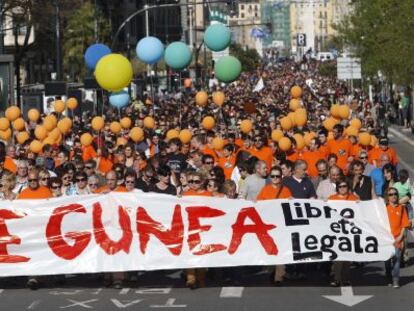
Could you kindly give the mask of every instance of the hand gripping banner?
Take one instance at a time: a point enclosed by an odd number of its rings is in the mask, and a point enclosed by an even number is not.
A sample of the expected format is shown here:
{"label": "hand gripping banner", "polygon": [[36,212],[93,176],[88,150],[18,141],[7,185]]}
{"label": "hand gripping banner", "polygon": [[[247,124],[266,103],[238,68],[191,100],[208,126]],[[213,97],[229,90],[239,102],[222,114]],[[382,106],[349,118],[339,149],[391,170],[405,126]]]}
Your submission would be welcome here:
{"label": "hand gripping banner", "polygon": [[384,261],[392,256],[394,249],[386,210],[382,199],[364,202],[305,200],[274,200],[255,202],[220,198],[188,197],[181,198],[159,194],[125,193],[111,193],[104,195],[93,195],[61,198],[46,200],[28,200],[0,201],[0,276],[37,275],[143,270],[250,265],[269,265],[337,260],[346,261]]}

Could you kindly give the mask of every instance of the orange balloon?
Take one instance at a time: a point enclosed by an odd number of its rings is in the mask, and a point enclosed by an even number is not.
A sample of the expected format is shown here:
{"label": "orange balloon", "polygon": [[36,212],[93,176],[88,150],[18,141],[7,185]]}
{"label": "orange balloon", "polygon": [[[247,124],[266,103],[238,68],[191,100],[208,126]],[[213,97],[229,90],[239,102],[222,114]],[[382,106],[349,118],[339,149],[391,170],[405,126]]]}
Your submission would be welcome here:
{"label": "orange balloon", "polygon": [[252,130],[253,124],[251,120],[246,119],[241,122],[240,127],[241,131],[246,134],[250,132]]}
{"label": "orange balloon", "polygon": [[293,137],[296,143],[296,149],[298,150],[302,150],[305,146],[305,141],[302,135],[300,134],[294,134]]}
{"label": "orange balloon", "polygon": [[300,98],[302,95],[302,88],[298,86],[293,86],[291,89],[291,96],[294,98]]}
{"label": "orange balloon", "polygon": [[122,145],[126,145],[128,141],[124,138],[122,137],[118,137],[117,140],[116,145],[118,146]]}
{"label": "orange balloon", "polygon": [[10,122],[9,119],[2,117],[4,118],[0,118],[0,130],[3,131],[7,130],[10,126]]}
{"label": "orange balloon", "polygon": [[284,118],[280,119],[280,124],[283,130],[289,130],[293,127],[293,123],[291,119],[288,117],[282,117]]}
{"label": "orange balloon", "polygon": [[78,104],[78,102],[76,98],[72,97],[68,99],[67,98],[66,104],[68,108],[68,109],[73,110],[75,110],[77,108]]}
{"label": "orange balloon", "polygon": [[289,109],[293,111],[295,111],[301,107],[301,103],[299,99],[295,98],[294,98],[290,100],[289,105]]}
{"label": "orange balloon", "polygon": [[65,118],[63,119],[62,119],[58,122],[57,127],[62,134],[64,134],[68,133],[72,126],[72,123],[70,119],[69,118]]}
{"label": "orange balloon", "polygon": [[369,133],[365,132],[361,133],[360,133],[358,137],[359,143],[364,146],[369,146],[371,143],[371,135]]}
{"label": "orange balloon", "polygon": [[39,141],[37,140],[33,140],[30,144],[29,149],[30,147],[30,151],[31,151],[38,154],[39,153],[41,153],[43,148],[43,144]]}
{"label": "orange balloon", "polygon": [[102,117],[98,116],[97,116],[93,118],[91,122],[91,125],[94,131],[99,131],[103,129],[104,125],[104,119]]}
{"label": "orange balloon", "polygon": [[359,130],[356,128],[352,126],[350,126],[345,129],[345,134],[348,136],[353,136],[358,137]]}
{"label": "orange balloon", "polygon": [[40,114],[38,110],[33,108],[28,111],[28,119],[33,122],[37,122],[40,117]]}
{"label": "orange balloon", "polygon": [[197,105],[203,107],[207,105],[208,101],[208,96],[207,92],[203,91],[198,91],[200,92],[197,92],[195,97],[195,101]]}
{"label": "orange balloon", "polygon": [[53,142],[57,140],[61,134],[60,130],[58,129],[60,128],[57,128],[53,129],[50,133],[49,131],[48,138],[50,137],[53,141]]}
{"label": "orange balloon", "polygon": [[145,101],[145,105],[152,105],[153,103],[151,99],[146,99]]}
{"label": "orange balloon", "polygon": [[213,101],[216,105],[221,107],[224,104],[225,100],[225,96],[223,92],[219,91],[212,93],[212,97]]}
{"label": "orange balloon", "polygon": [[371,146],[376,147],[378,144],[378,140],[376,136],[375,135],[371,135],[371,140],[370,144]]}
{"label": "orange balloon", "polygon": [[215,125],[215,121],[213,117],[209,116],[206,116],[202,121],[202,125],[204,129],[209,130],[213,129]]}
{"label": "orange balloon", "polygon": [[41,125],[37,125],[34,132],[36,138],[40,141],[46,138],[47,134],[47,130],[46,130],[45,126]]}
{"label": "orange balloon", "polygon": [[142,141],[144,138],[144,131],[139,127],[133,127],[130,131],[129,136],[133,141],[137,143],[138,142]]}
{"label": "orange balloon", "polygon": [[131,127],[132,123],[131,119],[129,117],[125,117],[120,120],[121,127],[125,129],[129,129]]}
{"label": "orange balloon", "polygon": [[86,146],[90,146],[91,145],[93,141],[93,137],[92,135],[88,133],[85,133],[81,135],[80,140],[81,144],[86,147]]}
{"label": "orange balloon", "polygon": [[21,131],[25,129],[25,123],[24,119],[20,117],[21,118],[19,118],[14,121],[13,122],[13,128],[17,131]]}
{"label": "orange balloon", "polygon": [[343,119],[348,119],[350,114],[350,109],[348,105],[340,105],[339,108],[339,117]]}
{"label": "orange balloon", "polygon": [[180,141],[184,144],[186,144],[190,142],[192,137],[192,133],[191,131],[187,129],[184,129],[180,131],[179,136]]}
{"label": "orange balloon", "polygon": [[143,121],[144,125],[144,127],[150,129],[154,129],[155,127],[155,121],[152,117],[146,116],[148,117],[145,117]]}
{"label": "orange balloon", "polygon": [[42,142],[43,146],[46,145],[54,145],[56,140],[54,139],[52,139],[54,138],[49,136],[45,138]]}
{"label": "orange balloon", "polygon": [[308,114],[297,111],[294,114],[294,120],[296,125],[300,127],[303,127],[307,122],[307,115]]}
{"label": "orange balloon", "polygon": [[215,150],[222,150],[224,146],[224,140],[219,137],[215,137],[212,142],[212,145]]}
{"label": "orange balloon", "polygon": [[29,133],[25,131],[21,131],[23,132],[19,132],[16,136],[17,142],[20,144],[24,144],[30,137]]}
{"label": "orange balloon", "polygon": [[186,78],[184,81],[184,84],[185,88],[191,88],[192,84],[192,80],[190,78]]}
{"label": "orange balloon", "polygon": [[53,115],[49,115],[44,118],[43,124],[47,131],[50,131],[54,129],[57,125],[57,120],[55,116]]}
{"label": "orange balloon", "polygon": [[0,131],[0,139],[7,141],[11,138],[12,134],[12,132],[10,128],[9,128],[4,131]]}
{"label": "orange balloon", "polygon": [[54,110],[58,113],[62,113],[65,109],[65,103],[61,100],[56,100],[54,103]]}
{"label": "orange balloon", "polygon": [[295,112],[289,112],[287,116],[291,120],[293,128],[295,125],[296,127],[295,118]]}
{"label": "orange balloon", "polygon": [[6,109],[5,113],[5,117],[10,121],[14,121],[18,118],[20,117],[21,113],[20,108],[16,106],[10,106],[10,107]]}
{"label": "orange balloon", "polygon": [[316,133],[314,132],[308,132],[304,134],[304,140],[306,145],[308,146],[311,144],[312,138],[313,140],[316,136]]}
{"label": "orange balloon", "polygon": [[271,136],[272,140],[276,142],[278,142],[284,135],[284,134],[281,130],[277,129],[276,129],[272,131]]}
{"label": "orange balloon", "polygon": [[331,131],[329,132],[328,133],[327,140],[333,140],[334,138],[333,132]]}
{"label": "orange balloon", "polygon": [[116,121],[115,121],[110,124],[110,131],[115,134],[119,134],[121,132],[122,128],[120,123]]}
{"label": "orange balloon", "polygon": [[278,142],[279,149],[283,150],[281,151],[286,151],[290,150],[290,149],[292,145],[291,140],[287,137],[282,137]]}
{"label": "orange balloon", "polygon": [[175,129],[171,129],[167,132],[166,137],[166,138],[168,141],[175,138],[179,138],[179,132]]}
{"label": "orange balloon", "polygon": [[330,110],[331,116],[336,118],[340,118],[340,106],[339,104],[335,104],[331,106]]}
{"label": "orange balloon", "polygon": [[332,131],[334,126],[337,124],[337,120],[335,118],[331,117],[327,119],[323,122],[323,126],[329,131]]}
{"label": "orange balloon", "polygon": [[362,122],[358,119],[353,119],[350,121],[350,125],[355,128],[359,130],[360,130],[360,129],[362,126]]}

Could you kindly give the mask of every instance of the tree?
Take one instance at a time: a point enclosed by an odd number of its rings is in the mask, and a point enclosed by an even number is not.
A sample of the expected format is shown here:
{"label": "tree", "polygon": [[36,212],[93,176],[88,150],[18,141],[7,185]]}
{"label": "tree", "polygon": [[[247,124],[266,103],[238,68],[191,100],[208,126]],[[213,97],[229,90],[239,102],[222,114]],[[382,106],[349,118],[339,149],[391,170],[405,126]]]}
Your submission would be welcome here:
{"label": "tree", "polygon": [[77,9],[73,13],[69,18],[66,25],[64,35],[63,54],[64,52],[64,68],[66,73],[70,73],[70,77],[74,80],[81,80],[86,73],[86,67],[84,61],[84,54],[87,47],[96,42],[105,43],[109,42],[111,31],[109,22],[98,9],[89,2],[85,2]]}
{"label": "tree", "polygon": [[256,70],[259,65],[260,65],[261,59],[259,55],[256,50],[252,49],[248,49],[244,50],[240,44],[231,44],[230,47],[230,54],[238,58],[242,65],[242,70],[245,71],[251,71]]}
{"label": "tree", "polygon": [[414,41],[412,38],[412,31],[414,24],[414,4],[412,0],[353,0],[353,11],[342,22],[334,26],[339,33],[337,40],[352,48],[355,55],[361,57],[364,75],[373,77],[377,75],[378,71],[384,73],[387,79],[405,85],[411,85],[414,81],[414,59],[412,56],[414,53]]}

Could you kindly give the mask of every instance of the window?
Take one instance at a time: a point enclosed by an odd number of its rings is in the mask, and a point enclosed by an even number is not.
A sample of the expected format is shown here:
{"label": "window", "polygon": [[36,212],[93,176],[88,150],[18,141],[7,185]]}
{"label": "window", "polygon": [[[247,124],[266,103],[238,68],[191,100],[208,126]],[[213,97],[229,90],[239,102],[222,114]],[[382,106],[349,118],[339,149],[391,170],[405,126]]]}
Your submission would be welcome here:
{"label": "window", "polygon": [[241,5],[241,10],[244,10],[244,4]]}
{"label": "window", "polygon": [[241,18],[245,18],[245,14],[243,13],[241,13]]}

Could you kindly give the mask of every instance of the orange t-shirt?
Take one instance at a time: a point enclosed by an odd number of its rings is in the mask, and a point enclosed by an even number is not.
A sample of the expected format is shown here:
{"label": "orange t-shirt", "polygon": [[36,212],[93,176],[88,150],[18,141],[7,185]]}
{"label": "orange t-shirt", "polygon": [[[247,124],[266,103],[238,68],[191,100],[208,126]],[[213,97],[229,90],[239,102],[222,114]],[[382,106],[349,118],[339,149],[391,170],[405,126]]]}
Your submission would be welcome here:
{"label": "orange t-shirt", "polygon": [[90,146],[82,147],[82,158],[84,162],[89,161],[87,160],[92,159],[96,158],[97,155],[95,150],[92,145],[88,145]]}
{"label": "orange t-shirt", "polygon": [[349,193],[345,198],[341,196],[338,194],[334,194],[329,197],[328,200],[340,200],[351,201],[355,201],[359,200],[359,197],[353,194],[354,193]]}
{"label": "orange t-shirt", "polygon": [[390,161],[395,167],[398,163],[398,158],[396,152],[394,148],[388,147],[387,150],[383,151],[380,147],[376,147],[369,151],[369,161],[371,164],[375,164],[378,168],[381,164],[380,158],[382,154],[386,154],[390,157]]}
{"label": "orange t-shirt", "polygon": [[[291,198],[292,196],[291,192],[290,191],[287,187],[283,186],[282,190],[280,191],[280,188],[275,188],[273,185],[269,184],[263,187],[257,197],[257,200],[265,200],[280,199]],[[281,192],[280,193],[278,197],[276,197],[279,191]]]}
{"label": "orange t-shirt", "polygon": [[343,138],[339,140],[335,140],[333,139],[328,141],[327,145],[328,147],[328,152],[331,153],[336,154],[338,158],[337,165],[344,171],[348,163],[348,159],[351,154],[351,149],[352,145],[350,141],[345,138]]}
{"label": "orange t-shirt", "polygon": [[4,165],[4,169],[6,169],[14,174],[16,174],[17,170],[17,166],[13,159],[11,157],[7,156],[5,158]]}
{"label": "orange t-shirt", "polygon": [[32,189],[28,187],[22,190],[18,196],[17,199],[47,199],[53,197],[53,195],[49,188],[48,188],[44,186],[39,186],[36,190],[32,190]]}
{"label": "orange t-shirt", "polygon": [[225,177],[226,181],[227,180],[231,179],[231,176],[235,166],[236,162],[236,158],[233,154],[229,159],[224,157],[220,157],[218,161],[218,166],[219,166],[223,169]]}
{"label": "orange t-shirt", "polygon": [[329,153],[327,144],[323,145],[322,144],[319,148],[320,151],[325,155],[325,159],[328,157]]}
{"label": "orange t-shirt", "polygon": [[206,145],[205,145],[201,151],[203,154],[207,155],[207,154],[212,156],[214,158],[214,162],[217,163],[218,158],[217,155],[214,150],[210,148]]}
{"label": "orange t-shirt", "polygon": [[237,138],[235,141],[235,145],[239,147],[240,148],[242,148],[244,144],[243,140],[241,138]]}
{"label": "orange t-shirt", "polygon": [[113,165],[112,161],[108,158],[106,158],[100,157],[99,162],[98,170],[103,174],[105,174],[111,170],[113,166]]}
{"label": "orange t-shirt", "polygon": [[273,156],[273,154],[271,148],[269,147],[264,146],[259,150],[256,149],[258,148],[253,148],[251,153],[252,155],[257,157],[258,159],[263,161],[266,162],[268,170],[270,170],[272,166]]}
{"label": "orange t-shirt", "polygon": [[[386,206],[390,225],[391,232],[394,238],[397,238],[400,234],[402,229],[409,227],[409,221],[406,208],[402,205],[398,205],[395,207],[393,207],[389,204]],[[401,244],[397,247],[401,247],[402,242]]]}
{"label": "orange t-shirt", "polygon": [[358,158],[361,150],[363,150],[362,146],[359,144],[355,144],[351,146],[351,153],[350,155],[355,158],[354,159]]}
{"label": "orange t-shirt", "polygon": [[318,171],[316,167],[316,163],[321,159],[326,159],[325,154],[324,152],[320,150],[315,150],[317,151],[305,151],[303,154],[303,159],[307,164],[307,171],[309,176],[312,177],[317,177],[318,175]]}
{"label": "orange t-shirt", "polygon": [[212,193],[206,190],[201,191],[203,192],[198,192],[190,189],[190,190],[184,192],[183,195],[184,196],[203,196],[212,197],[213,195]]}
{"label": "orange t-shirt", "polygon": [[[120,185],[122,186],[117,186],[113,192],[128,192],[128,191],[125,187],[125,186]],[[96,190],[96,193],[101,193],[109,189],[107,185],[105,185],[101,187]]]}

